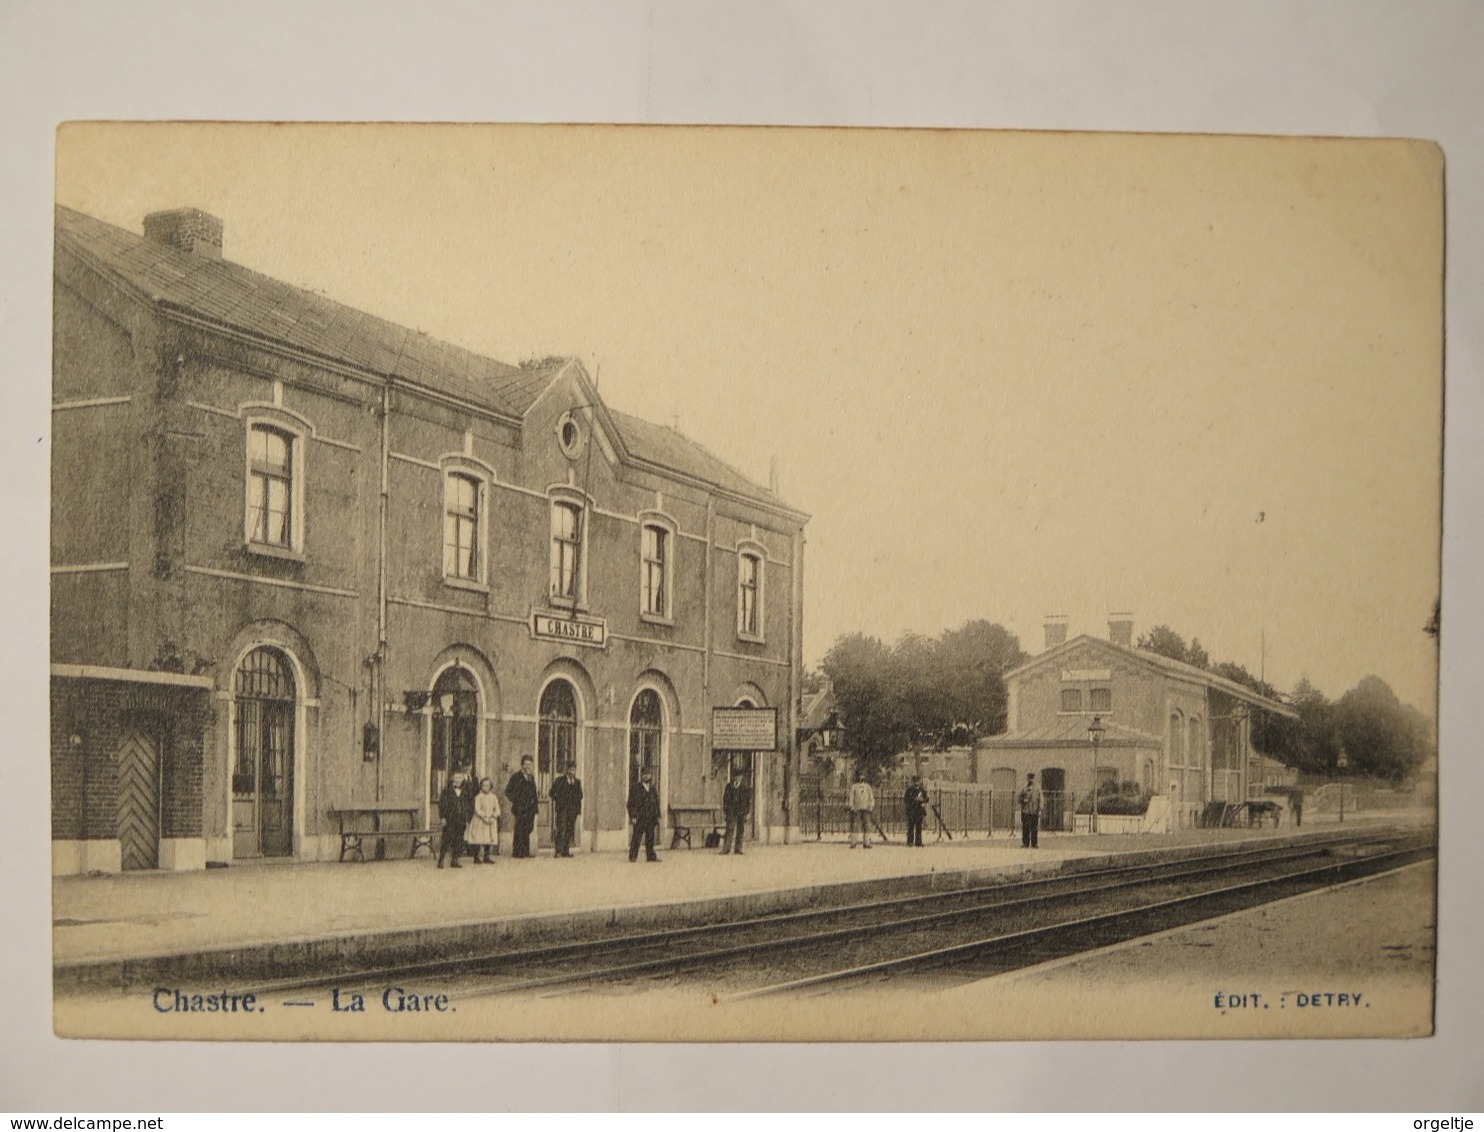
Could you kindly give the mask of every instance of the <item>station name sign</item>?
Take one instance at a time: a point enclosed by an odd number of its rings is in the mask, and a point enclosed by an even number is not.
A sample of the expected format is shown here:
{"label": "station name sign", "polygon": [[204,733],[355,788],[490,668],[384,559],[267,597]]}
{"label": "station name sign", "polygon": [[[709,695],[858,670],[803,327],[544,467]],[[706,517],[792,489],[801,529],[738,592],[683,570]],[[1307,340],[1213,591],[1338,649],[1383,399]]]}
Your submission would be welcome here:
{"label": "station name sign", "polygon": [[717,751],[738,751],[769,752],[778,750],[777,733],[777,708],[714,707],[712,725],[712,750]]}
{"label": "station name sign", "polygon": [[569,613],[533,611],[531,619],[531,631],[534,638],[599,648],[606,647],[606,620],[579,615],[575,617]]}
{"label": "station name sign", "polygon": [[1107,681],[1112,677],[1111,669],[1092,669],[1062,669],[1061,680],[1067,682]]}

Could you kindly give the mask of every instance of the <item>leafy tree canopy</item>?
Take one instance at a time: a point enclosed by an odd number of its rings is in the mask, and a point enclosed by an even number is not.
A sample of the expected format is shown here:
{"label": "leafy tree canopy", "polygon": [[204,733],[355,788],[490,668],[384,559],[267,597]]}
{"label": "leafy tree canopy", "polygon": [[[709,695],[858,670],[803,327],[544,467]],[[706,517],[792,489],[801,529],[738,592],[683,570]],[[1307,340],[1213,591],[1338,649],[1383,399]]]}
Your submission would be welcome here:
{"label": "leafy tree canopy", "polygon": [[876,781],[893,766],[901,753],[912,748],[940,749],[1004,730],[1007,698],[1002,674],[1027,659],[1016,637],[1002,626],[980,619],[935,637],[907,633],[894,646],[858,633],[839,638],[820,666],[833,684],[843,726],[843,744],[863,773]]}
{"label": "leafy tree canopy", "polygon": [[1139,637],[1136,643],[1138,648],[1204,669],[1210,666],[1209,656],[1196,637],[1187,645],[1184,639],[1169,626],[1159,625]]}

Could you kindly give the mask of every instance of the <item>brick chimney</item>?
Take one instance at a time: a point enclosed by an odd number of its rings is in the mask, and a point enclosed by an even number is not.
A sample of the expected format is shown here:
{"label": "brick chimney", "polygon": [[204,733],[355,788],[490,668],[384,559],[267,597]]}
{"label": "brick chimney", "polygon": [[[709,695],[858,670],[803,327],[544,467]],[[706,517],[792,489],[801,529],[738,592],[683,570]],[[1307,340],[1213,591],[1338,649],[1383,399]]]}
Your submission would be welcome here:
{"label": "brick chimney", "polygon": [[178,208],[148,214],[144,220],[144,234],[148,239],[174,247],[182,251],[213,259],[222,259],[223,223],[221,219],[195,208]]}
{"label": "brick chimney", "polygon": [[1133,615],[1129,613],[1110,613],[1108,622],[1109,639],[1112,643],[1128,647],[1133,647]]}
{"label": "brick chimney", "polygon": [[1045,649],[1049,650],[1065,643],[1067,636],[1067,619],[1065,615],[1046,615],[1044,627],[1045,635]]}

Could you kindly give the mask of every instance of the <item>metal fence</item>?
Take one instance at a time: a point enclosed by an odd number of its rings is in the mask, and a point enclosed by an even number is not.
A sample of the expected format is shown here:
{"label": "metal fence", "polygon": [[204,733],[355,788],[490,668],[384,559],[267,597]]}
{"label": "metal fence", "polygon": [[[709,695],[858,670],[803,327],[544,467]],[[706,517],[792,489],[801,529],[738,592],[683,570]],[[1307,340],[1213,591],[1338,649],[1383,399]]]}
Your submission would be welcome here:
{"label": "metal fence", "polygon": [[[964,839],[1008,836],[1019,833],[1019,818],[1015,792],[968,784],[928,784],[931,805],[924,823],[924,839]],[[818,840],[849,835],[848,789],[815,786],[807,781],[801,783],[799,823],[804,837]],[[888,840],[905,840],[906,826],[904,790],[887,787],[876,791],[875,821]],[[1067,807],[1072,798],[1059,792],[1043,793],[1042,829],[1052,830],[1069,829],[1072,825]]]}

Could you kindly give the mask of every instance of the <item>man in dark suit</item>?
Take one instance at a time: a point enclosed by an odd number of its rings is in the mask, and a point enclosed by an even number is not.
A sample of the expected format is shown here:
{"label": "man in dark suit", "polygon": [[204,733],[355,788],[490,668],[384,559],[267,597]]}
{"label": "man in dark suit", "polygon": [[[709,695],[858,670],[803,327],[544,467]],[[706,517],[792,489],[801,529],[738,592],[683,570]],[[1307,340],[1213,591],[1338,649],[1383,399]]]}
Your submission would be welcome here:
{"label": "man in dark suit", "polygon": [[510,803],[514,824],[512,858],[529,858],[533,856],[530,841],[539,804],[539,795],[533,773],[534,759],[529,755],[522,757],[520,770],[511,776],[505,790],[505,795]]}
{"label": "man in dark suit", "polygon": [[553,839],[555,856],[568,858],[572,857],[571,846],[574,840],[576,823],[582,807],[583,791],[582,785],[576,774],[576,763],[568,761],[565,774],[557,779],[550,788],[549,795],[553,808]]}
{"label": "man in dark suit", "polygon": [[723,810],[726,824],[721,854],[742,853],[742,841],[746,818],[750,811],[752,799],[744,771],[739,767],[733,771],[731,780],[725,787],[723,797]]}
{"label": "man in dark suit", "polygon": [[632,787],[627,804],[627,811],[632,823],[629,851],[629,861],[636,861],[641,840],[644,844],[647,862],[655,862],[659,860],[655,850],[655,840],[660,817],[660,804],[657,791],[653,785],[651,773],[646,770],[641,775],[639,782]]}
{"label": "man in dark suit", "polygon": [[907,846],[923,847],[922,832],[930,796],[921,783],[920,776],[913,776],[904,794],[904,805],[907,827]]}
{"label": "man in dark suit", "polygon": [[460,857],[464,850],[463,836],[467,825],[466,807],[463,789],[464,775],[460,772],[451,775],[438,797],[441,832],[437,867],[442,869],[445,855],[451,855],[451,868],[461,868]]}

